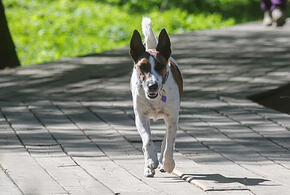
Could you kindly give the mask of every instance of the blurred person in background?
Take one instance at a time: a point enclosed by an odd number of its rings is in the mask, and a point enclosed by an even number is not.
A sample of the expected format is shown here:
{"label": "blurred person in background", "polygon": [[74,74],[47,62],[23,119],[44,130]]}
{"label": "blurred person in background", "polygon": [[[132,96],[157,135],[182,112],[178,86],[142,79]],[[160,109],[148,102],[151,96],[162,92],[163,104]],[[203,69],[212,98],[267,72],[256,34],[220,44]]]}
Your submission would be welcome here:
{"label": "blurred person in background", "polygon": [[264,12],[264,17],[263,24],[266,26],[271,26],[272,24],[278,26],[282,26],[285,24],[286,20],[286,14],[287,4],[287,0],[261,0],[261,7]]}

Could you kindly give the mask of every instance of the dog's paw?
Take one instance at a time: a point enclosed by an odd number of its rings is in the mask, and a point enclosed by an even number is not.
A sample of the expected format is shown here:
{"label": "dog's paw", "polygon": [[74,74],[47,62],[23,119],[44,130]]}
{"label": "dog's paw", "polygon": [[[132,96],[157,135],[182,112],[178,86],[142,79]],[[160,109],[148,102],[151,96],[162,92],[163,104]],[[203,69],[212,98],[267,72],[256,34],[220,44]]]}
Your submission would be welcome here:
{"label": "dog's paw", "polygon": [[175,163],[173,159],[165,159],[164,161],[163,168],[166,172],[171,173],[173,170],[175,166]]}
{"label": "dog's paw", "polygon": [[153,169],[151,169],[147,167],[145,167],[144,170],[144,176],[147,177],[154,177],[155,174],[155,170]]}
{"label": "dog's paw", "polygon": [[157,168],[159,163],[157,162],[159,161],[153,161],[152,159],[148,159],[146,163],[147,167],[150,169],[156,169]]}

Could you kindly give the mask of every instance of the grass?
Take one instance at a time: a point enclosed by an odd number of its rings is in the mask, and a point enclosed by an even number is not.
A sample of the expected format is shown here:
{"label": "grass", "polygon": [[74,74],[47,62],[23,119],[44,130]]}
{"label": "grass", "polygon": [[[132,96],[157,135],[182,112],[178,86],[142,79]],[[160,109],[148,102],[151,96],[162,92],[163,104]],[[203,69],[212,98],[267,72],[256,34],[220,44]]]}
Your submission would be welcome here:
{"label": "grass", "polygon": [[128,45],[133,29],[141,30],[141,19],[143,15],[151,17],[153,21],[153,27],[155,32],[159,32],[161,28],[165,27],[170,34],[201,29],[217,28],[232,25],[238,22],[235,18],[222,16],[224,15],[220,13],[208,12],[189,12],[188,10],[180,8],[169,8],[162,12],[157,7],[153,7],[149,12],[145,10],[137,11],[133,11],[134,3],[121,5],[115,1],[104,1],[84,0],[80,1],[74,0],[9,0],[3,0],[5,7],[9,25],[17,50],[18,55],[23,66],[50,61],[61,58],[66,57],[76,56],[99,52],[119,47]]}

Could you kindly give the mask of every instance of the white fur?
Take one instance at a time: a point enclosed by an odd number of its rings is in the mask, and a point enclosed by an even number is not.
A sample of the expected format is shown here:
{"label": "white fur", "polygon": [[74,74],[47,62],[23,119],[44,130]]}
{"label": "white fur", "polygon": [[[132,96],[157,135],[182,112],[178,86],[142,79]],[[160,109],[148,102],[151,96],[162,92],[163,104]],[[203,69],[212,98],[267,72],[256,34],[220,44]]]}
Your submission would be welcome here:
{"label": "white fur", "polygon": [[154,68],[155,62],[153,57],[151,56],[149,57],[149,61],[151,65],[151,71],[152,75],[144,82],[142,84],[143,90],[144,88],[146,98],[151,99],[147,96],[149,91],[148,87],[148,83],[157,83],[158,85],[158,89],[159,91],[162,86],[162,79],[161,75],[160,75],[156,72]]}
{"label": "white fur", "polygon": [[154,34],[152,27],[151,19],[147,17],[143,17],[142,20],[142,31],[145,37],[145,41],[143,42],[145,42],[146,50],[149,49],[155,49],[157,45],[157,40],[155,35]]}
{"label": "white fur", "polygon": [[[131,79],[131,89],[133,100],[133,104],[135,116],[135,121],[137,129],[141,137],[143,144],[143,149],[145,161],[144,174],[145,176],[150,177],[154,176],[158,164],[167,172],[172,172],[175,166],[173,155],[174,145],[179,117],[180,103],[180,99],[178,86],[174,79],[171,71],[170,70],[170,64],[167,65],[168,77],[164,85],[162,85],[162,78],[154,69],[154,60],[149,58],[151,66],[152,77],[158,84],[159,95],[154,99],[148,98],[146,94],[146,84],[138,80],[137,72],[134,67]],[[164,119],[167,128],[166,133],[161,146],[161,154],[159,160],[157,158],[157,154],[152,140],[150,128],[150,119]],[[147,18],[143,18],[142,25],[142,29],[145,36],[145,43],[149,48],[157,45],[157,41],[151,26],[151,20]],[[166,103],[161,100],[162,94],[166,96]]]}

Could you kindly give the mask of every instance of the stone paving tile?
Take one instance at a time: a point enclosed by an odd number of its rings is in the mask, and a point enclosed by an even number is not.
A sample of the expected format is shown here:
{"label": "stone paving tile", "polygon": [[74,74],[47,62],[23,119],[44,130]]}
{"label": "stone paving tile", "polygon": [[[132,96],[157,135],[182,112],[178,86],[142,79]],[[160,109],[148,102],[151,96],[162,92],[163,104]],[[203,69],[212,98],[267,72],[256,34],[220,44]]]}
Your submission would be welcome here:
{"label": "stone paving tile", "polygon": [[0,193],[3,194],[13,194],[18,195],[22,194],[22,193],[18,187],[13,181],[12,179],[7,176],[4,171],[7,171],[5,170],[3,171],[2,167],[1,166],[0,173],[0,187],[1,191]]}
{"label": "stone paving tile", "polygon": [[52,175],[67,191],[70,194],[114,194],[110,189],[106,187],[101,183],[89,175],[77,164],[68,157],[42,157],[37,159],[40,165],[46,169],[48,173]]}

